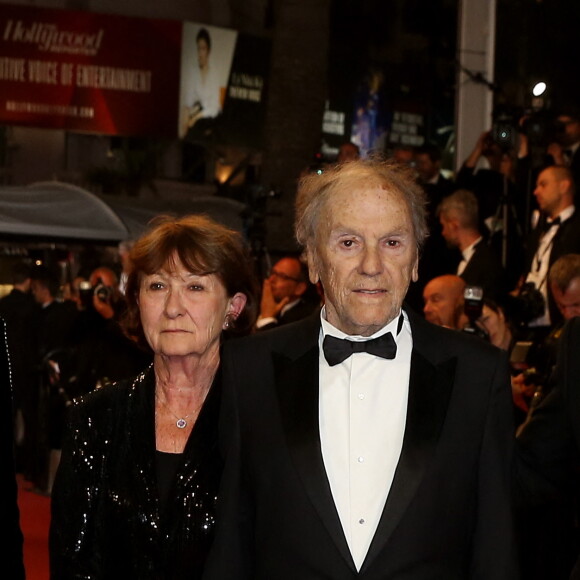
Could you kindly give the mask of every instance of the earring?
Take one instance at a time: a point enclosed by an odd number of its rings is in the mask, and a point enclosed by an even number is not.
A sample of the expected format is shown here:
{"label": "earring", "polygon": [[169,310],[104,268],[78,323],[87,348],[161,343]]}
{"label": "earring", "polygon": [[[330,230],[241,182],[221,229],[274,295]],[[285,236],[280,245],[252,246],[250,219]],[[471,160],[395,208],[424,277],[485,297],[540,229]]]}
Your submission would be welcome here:
{"label": "earring", "polygon": [[231,314],[227,314],[225,318],[224,324],[223,327],[224,330],[228,330],[232,325],[233,327],[233,322]]}

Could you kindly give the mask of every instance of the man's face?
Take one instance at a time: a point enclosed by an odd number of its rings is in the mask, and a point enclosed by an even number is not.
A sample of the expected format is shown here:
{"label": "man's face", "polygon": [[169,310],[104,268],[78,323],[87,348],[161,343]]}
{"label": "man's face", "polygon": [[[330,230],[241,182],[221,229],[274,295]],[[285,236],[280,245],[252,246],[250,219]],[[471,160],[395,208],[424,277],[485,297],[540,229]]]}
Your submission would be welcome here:
{"label": "man's face", "polygon": [[580,315],[580,277],[573,279],[565,292],[563,292],[554,284],[550,285],[553,297],[558,308],[565,320],[567,320]]}
{"label": "man's face", "polygon": [[201,38],[197,42],[198,63],[200,68],[205,68],[208,63],[209,52],[209,48],[207,43],[205,39]]}
{"label": "man's face", "polygon": [[306,288],[306,283],[301,280],[301,271],[300,264],[297,260],[288,258],[283,258],[276,263],[272,268],[269,280],[273,298],[278,303],[287,297],[291,302],[303,294]]}
{"label": "man's face", "polygon": [[315,248],[308,248],[308,259],[311,281],[315,283],[320,280],[324,289],[327,318],[330,323],[347,334],[369,336],[385,326],[398,315],[410,281],[417,278],[417,247],[408,206],[399,193],[377,188],[336,190],[319,218],[321,226]]}
{"label": "man's face", "polygon": [[442,227],[441,234],[444,239],[449,247],[458,247],[456,220],[451,219],[443,215],[439,215],[439,220]]}
{"label": "man's face", "polygon": [[562,126],[563,130],[559,134],[559,141],[563,146],[567,147],[572,145],[580,140],[580,122],[567,115],[562,115],[557,118],[557,120]]}
{"label": "man's face", "polygon": [[433,162],[428,154],[424,153],[420,153],[415,156],[415,167],[419,176],[422,181],[427,182],[439,174],[440,166],[440,162]]}
{"label": "man's face", "polygon": [[555,217],[561,208],[563,198],[568,184],[563,180],[558,179],[556,174],[552,169],[548,168],[539,174],[534,192],[539,208],[552,217]]}
{"label": "man's face", "polygon": [[463,294],[461,288],[454,284],[450,284],[443,278],[437,278],[430,281],[425,287],[423,292],[424,308],[423,308],[425,319],[434,324],[451,328],[459,328],[459,321],[460,315],[463,310]]}
{"label": "man's face", "polygon": [[393,159],[397,162],[405,165],[409,165],[413,163],[414,159],[414,155],[412,149],[400,148],[396,148],[393,153]]}
{"label": "man's face", "polygon": [[359,153],[357,147],[353,144],[347,143],[340,146],[339,151],[337,158],[337,162],[341,163],[355,160],[359,158]]}
{"label": "man's face", "polygon": [[34,298],[37,303],[42,304],[45,302],[47,293],[45,288],[40,282],[36,280],[31,280],[31,292]]}

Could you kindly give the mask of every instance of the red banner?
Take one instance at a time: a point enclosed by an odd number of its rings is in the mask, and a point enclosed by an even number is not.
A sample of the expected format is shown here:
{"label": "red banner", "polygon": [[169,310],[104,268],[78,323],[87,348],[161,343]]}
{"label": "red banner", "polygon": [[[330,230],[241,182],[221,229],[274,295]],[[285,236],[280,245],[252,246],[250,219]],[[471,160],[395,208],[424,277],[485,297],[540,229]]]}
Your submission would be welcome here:
{"label": "red banner", "polygon": [[175,137],[177,132],[182,25],[180,21],[156,20],[0,4],[0,123],[119,135],[143,135]]}

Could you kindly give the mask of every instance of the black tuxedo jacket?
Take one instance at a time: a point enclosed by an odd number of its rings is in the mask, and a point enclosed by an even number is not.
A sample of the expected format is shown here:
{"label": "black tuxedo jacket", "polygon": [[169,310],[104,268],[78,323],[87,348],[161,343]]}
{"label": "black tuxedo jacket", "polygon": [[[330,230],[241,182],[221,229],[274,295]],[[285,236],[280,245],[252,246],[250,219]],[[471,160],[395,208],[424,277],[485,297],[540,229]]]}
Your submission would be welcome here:
{"label": "black tuxedo jacket", "polygon": [[332,496],[323,461],[318,423],[319,315],[270,331],[227,343],[223,358],[225,386],[221,425],[226,465],[218,502],[218,529],[204,579],[317,580],[453,579],[510,580],[517,579],[510,499],[511,452],[513,444],[513,417],[506,355],[478,338],[429,324],[409,311],[413,341],[408,407],[403,447],[394,480],[377,530],[360,572],[356,571]]}
{"label": "black tuxedo jacket", "polygon": [[507,291],[507,286],[504,268],[493,249],[488,246],[485,240],[481,240],[475,247],[473,254],[460,276],[464,279],[467,285],[481,286],[484,290],[484,294],[495,300],[501,299]]}
{"label": "black tuxedo jacket", "polygon": [[[549,267],[560,257],[569,253],[580,253],[580,212],[577,208],[570,218],[562,223],[555,234],[549,256]],[[536,228],[530,233],[527,245],[526,256],[526,266],[525,273],[527,274],[531,269],[533,259],[538,247],[542,234],[542,229],[545,218],[543,217]],[[551,295],[551,292],[548,292],[549,301],[548,302],[550,313],[551,325],[556,326],[564,321]]]}

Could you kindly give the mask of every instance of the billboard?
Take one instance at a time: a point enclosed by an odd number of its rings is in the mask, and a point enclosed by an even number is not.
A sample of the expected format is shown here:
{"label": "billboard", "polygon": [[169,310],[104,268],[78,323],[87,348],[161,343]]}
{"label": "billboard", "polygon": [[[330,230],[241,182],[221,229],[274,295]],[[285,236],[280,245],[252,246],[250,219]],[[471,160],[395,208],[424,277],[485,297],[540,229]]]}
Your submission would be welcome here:
{"label": "billboard", "polygon": [[0,9],[0,123],[120,135],[174,136],[177,123],[177,110],[182,24],[176,21],[143,19],[34,7],[2,5]]}
{"label": "billboard", "polygon": [[259,146],[263,128],[267,76],[270,62],[270,41],[239,34],[233,30],[187,22],[129,17],[35,7],[0,4],[0,124],[39,127],[122,136],[178,137],[194,143],[231,142]]}

